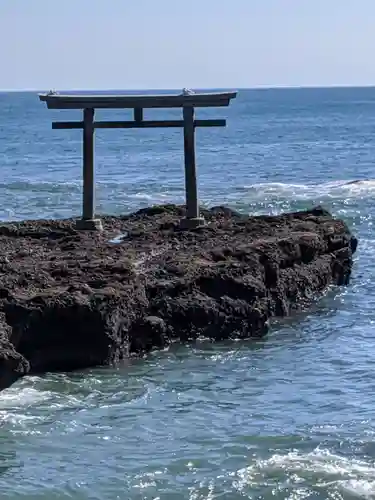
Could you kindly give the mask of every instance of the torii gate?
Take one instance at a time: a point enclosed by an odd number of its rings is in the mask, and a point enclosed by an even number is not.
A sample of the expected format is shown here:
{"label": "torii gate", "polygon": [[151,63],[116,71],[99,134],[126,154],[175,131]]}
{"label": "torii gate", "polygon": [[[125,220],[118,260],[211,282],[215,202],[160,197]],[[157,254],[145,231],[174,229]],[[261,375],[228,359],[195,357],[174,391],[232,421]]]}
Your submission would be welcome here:
{"label": "torii gate", "polygon": [[[158,128],[181,127],[184,131],[184,152],[185,174],[186,204],[186,217],[180,221],[181,228],[188,229],[195,228],[204,224],[204,219],[200,216],[197,189],[195,150],[195,127],[215,127],[226,126],[226,119],[213,119],[197,120],[194,116],[194,108],[229,106],[231,99],[236,98],[237,92],[205,93],[193,93],[184,89],[183,94],[131,95],[119,95],[61,94],[53,92],[39,95],[40,100],[46,102],[49,109],[83,109],[83,121],[69,122],[52,122],[52,129],[83,129],[83,210],[82,217],[76,224],[77,229],[94,230],[102,229],[101,221],[95,217],[94,148],[94,130],[102,128]],[[116,109],[134,109],[134,121],[94,121],[95,109]],[[183,120],[144,120],[143,110],[152,108],[183,108]]]}

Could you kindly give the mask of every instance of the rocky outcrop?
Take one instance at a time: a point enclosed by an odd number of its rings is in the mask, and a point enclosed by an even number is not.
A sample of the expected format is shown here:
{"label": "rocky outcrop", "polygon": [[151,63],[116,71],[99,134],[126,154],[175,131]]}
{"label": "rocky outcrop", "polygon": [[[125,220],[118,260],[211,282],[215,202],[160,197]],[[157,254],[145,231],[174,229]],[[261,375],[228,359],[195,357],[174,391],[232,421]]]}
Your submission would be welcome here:
{"label": "rocky outcrop", "polygon": [[205,227],[189,231],[179,231],[178,221],[185,211],[181,207],[166,206],[146,209],[124,217],[107,217],[103,219],[105,230],[100,233],[74,230],[74,220],[58,221],[31,221],[0,226],[0,389],[5,387],[27,372],[63,371],[118,362],[122,358],[147,352],[153,348],[162,348],[175,339],[190,340],[203,336],[216,340],[231,338],[259,337],[266,334],[270,317],[289,315],[295,310],[304,308],[331,284],[346,285],[350,277],[353,253],[357,244],[345,224],[322,209],[277,216],[246,217],[219,206],[203,213],[208,223]]}

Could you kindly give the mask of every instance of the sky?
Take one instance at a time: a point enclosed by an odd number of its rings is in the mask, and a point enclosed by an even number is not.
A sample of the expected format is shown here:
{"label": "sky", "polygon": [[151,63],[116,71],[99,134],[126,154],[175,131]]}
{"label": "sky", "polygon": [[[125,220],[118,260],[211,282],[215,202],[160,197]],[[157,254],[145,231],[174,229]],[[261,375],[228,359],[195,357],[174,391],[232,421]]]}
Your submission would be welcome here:
{"label": "sky", "polygon": [[62,0],[0,0],[0,89],[17,90],[26,89],[41,90],[58,89],[130,89],[237,88],[286,86],[375,85],[375,0]]}

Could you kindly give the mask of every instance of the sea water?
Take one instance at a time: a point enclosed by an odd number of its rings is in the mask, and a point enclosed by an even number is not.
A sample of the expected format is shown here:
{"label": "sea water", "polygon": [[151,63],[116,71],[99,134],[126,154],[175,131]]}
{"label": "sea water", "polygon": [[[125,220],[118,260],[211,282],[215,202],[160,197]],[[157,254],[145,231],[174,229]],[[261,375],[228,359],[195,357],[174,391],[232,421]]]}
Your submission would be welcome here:
{"label": "sea water", "polygon": [[[273,214],[321,205],[345,220],[359,240],[350,287],[329,290],[308,312],[274,324],[268,337],[260,341],[209,343],[204,341],[191,345],[174,345],[166,351],[151,353],[146,359],[129,361],[118,367],[26,377],[0,394],[0,499],[171,499],[335,499],[375,498],[375,234],[375,89],[369,88],[242,90],[229,108],[198,112],[198,117],[228,118],[227,128],[197,130],[197,156],[200,201],[205,205],[225,204],[248,214]],[[34,93],[4,93],[0,95],[0,219],[5,220],[79,215],[81,210],[81,132],[76,130],[51,131],[51,120],[81,119],[78,112],[48,111]],[[150,130],[99,130],[96,137],[97,207],[99,213],[122,214],[156,203],[184,203],[183,142],[181,130]],[[176,117],[179,113],[163,110],[145,113],[150,118]],[[102,111],[97,118],[127,119],[128,113]]]}

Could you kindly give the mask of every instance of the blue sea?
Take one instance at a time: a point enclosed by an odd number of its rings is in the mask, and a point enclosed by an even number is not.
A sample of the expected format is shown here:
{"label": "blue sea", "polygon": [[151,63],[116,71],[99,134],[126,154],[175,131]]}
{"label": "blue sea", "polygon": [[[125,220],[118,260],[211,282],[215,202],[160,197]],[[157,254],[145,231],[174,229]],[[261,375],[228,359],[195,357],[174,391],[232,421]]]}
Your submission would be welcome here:
{"label": "blue sea", "polygon": [[[274,499],[375,499],[375,226],[375,88],[241,90],[229,108],[197,112],[198,117],[227,118],[227,128],[197,130],[197,159],[200,201],[204,205],[224,204],[248,214],[273,214],[321,205],[345,220],[359,240],[351,284],[347,288],[331,289],[307,312],[274,324],[265,340],[211,344],[203,341],[193,345],[176,345],[165,351],[151,353],[146,359],[130,361],[121,366],[79,372],[26,377],[0,394],[0,499],[211,500]],[[80,119],[79,112],[49,111],[34,93],[0,93],[0,219],[63,218],[81,214],[81,130],[51,130],[52,120]],[[96,203],[98,213],[122,214],[157,203],[184,203],[183,141],[181,129],[146,130],[98,130],[96,137]],[[127,112],[101,112],[97,118],[127,119]],[[151,118],[175,117],[177,112],[159,110],[144,115]]]}

